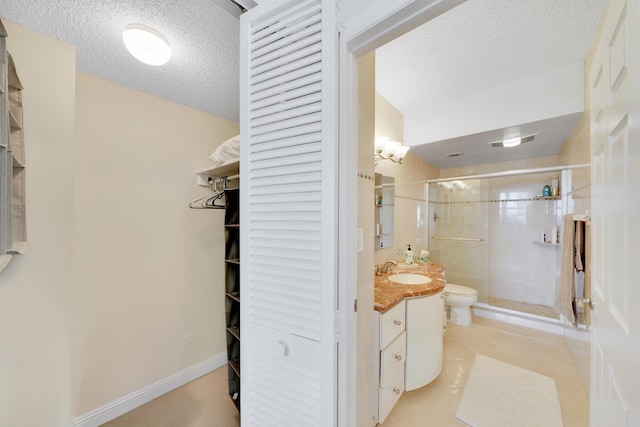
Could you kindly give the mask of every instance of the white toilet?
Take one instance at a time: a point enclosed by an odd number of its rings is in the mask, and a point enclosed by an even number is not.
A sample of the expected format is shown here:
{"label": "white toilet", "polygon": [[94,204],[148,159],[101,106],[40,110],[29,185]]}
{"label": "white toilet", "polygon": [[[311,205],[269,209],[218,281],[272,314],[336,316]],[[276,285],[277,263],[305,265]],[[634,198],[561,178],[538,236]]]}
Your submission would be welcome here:
{"label": "white toilet", "polygon": [[468,287],[450,283],[446,283],[444,290],[445,302],[446,306],[450,307],[450,314],[449,321],[460,326],[471,326],[472,322],[472,314],[470,308],[472,304],[476,303],[478,299],[478,295],[476,290]]}

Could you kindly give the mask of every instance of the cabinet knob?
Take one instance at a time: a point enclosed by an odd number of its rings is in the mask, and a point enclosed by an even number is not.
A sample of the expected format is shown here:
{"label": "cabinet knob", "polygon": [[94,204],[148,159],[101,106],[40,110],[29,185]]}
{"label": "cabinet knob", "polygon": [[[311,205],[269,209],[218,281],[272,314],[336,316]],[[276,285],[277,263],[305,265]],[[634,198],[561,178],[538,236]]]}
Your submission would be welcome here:
{"label": "cabinet knob", "polygon": [[399,320],[394,320],[394,324],[398,326],[399,326],[403,323]]}
{"label": "cabinet knob", "polygon": [[286,356],[287,354],[287,344],[281,341],[277,342],[272,344],[271,347],[271,352],[273,357],[278,358],[282,358]]}
{"label": "cabinet knob", "polygon": [[396,389],[394,386],[393,391],[396,395],[399,395],[401,392],[401,390],[397,388]]}
{"label": "cabinet knob", "polygon": [[398,354],[397,354],[393,357],[398,361],[402,361],[402,356]]}

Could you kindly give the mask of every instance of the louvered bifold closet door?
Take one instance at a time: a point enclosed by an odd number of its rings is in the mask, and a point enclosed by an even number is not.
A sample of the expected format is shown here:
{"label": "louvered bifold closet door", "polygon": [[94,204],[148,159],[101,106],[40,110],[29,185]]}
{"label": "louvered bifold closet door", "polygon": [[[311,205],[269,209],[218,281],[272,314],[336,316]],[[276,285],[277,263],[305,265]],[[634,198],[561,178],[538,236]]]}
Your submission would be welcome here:
{"label": "louvered bifold closet door", "polygon": [[242,231],[241,288],[241,350],[242,426],[274,427],[333,426],[336,419],[337,346],[335,329],[337,282],[337,168],[337,33],[335,23],[335,3],[318,0],[274,1],[262,3],[241,17],[241,227]]}

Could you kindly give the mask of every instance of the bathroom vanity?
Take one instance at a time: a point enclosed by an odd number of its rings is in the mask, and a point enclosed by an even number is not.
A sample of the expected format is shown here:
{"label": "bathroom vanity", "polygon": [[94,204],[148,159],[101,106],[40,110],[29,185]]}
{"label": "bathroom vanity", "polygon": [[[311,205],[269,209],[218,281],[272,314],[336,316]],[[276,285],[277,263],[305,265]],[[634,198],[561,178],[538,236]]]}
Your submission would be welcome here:
{"label": "bathroom vanity", "polygon": [[444,280],[442,273],[445,267],[435,264],[421,264],[411,269],[411,273],[423,275],[431,279],[429,283],[414,285],[396,283],[388,278],[398,271],[376,276],[374,290],[374,337],[375,363],[379,374],[377,400],[374,421],[382,424],[404,391],[414,390],[431,382],[439,375],[442,367],[444,320],[444,302],[443,298]]}
{"label": "bathroom vanity", "polygon": [[374,339],[378,364],[379,379],[378,400],[378,422],[382,423],[405,390],[406,337],[405,316],[405,303],[400,303],[385,313],[376,312],[374,316]]}

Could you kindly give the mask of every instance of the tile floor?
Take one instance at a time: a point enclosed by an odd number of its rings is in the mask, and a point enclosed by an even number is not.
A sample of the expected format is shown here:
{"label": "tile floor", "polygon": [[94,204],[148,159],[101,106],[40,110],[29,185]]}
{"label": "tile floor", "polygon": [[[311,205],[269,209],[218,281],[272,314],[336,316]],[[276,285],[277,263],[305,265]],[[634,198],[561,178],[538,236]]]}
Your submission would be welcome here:
{"label": "tile floor", "polygon": [[441,375],[432,383],[420,389],[404,393],[398,403],[381,427],[433,427],[468,426],[455,418],[455,414],[474,356],[478,353],[554,378],[557,384],[565,427],[588,427],[589,423],[588,415],[589,409],[588,398],[572,359],[564,337],[523,327],[483,318],[474,317],[472,327],[466,328],[450,324],[445,335],[443,369]]}
{"label": "tile floor", "polygon": [[[450,324],[445,337],[443,371],[435,381],[420,389],[405,393],[381,427],[432,427],[467,426],[454,417],[474,355],[478,353],[555,378],[557,383],[565,427],[585,427],[589,426],[588,413],[588,398],[581,382],[564,337],[475,316],[473,326],[468,328]],[[226,366],[202,377],[104,425],[106,427],[238,427],[241,419],[226,393]]]}

